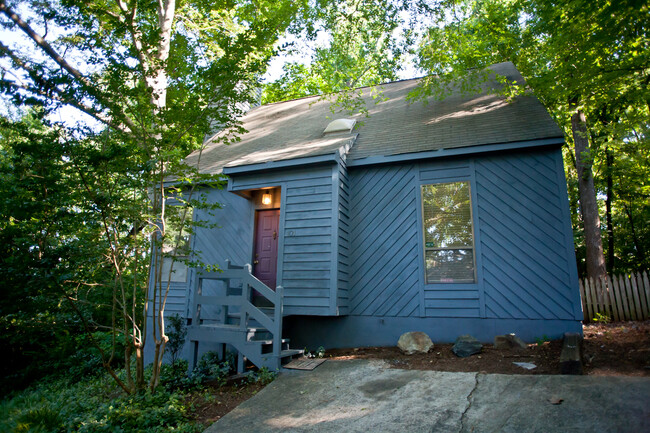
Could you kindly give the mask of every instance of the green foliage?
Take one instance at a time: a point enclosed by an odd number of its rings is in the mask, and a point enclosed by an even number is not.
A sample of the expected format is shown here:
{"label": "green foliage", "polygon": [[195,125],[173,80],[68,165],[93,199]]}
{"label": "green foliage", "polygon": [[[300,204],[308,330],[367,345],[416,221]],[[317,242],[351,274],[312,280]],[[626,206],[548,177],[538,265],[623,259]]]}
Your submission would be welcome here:
{"label": "green foliage", "polygon": [[228,376],[232,374],[236,371],[236,354],[232,352],[226,352],[226,356],[224,360],[221,360],[219,354],[213,351],[210,351],[203,354],[196,367],[192,372],[192,377],[202,382],[209,381],[214,381],[223,384]]}
{"label": "green foliage", "polygon": [[311,54],[307,62],[291,61],[284,64],[282,77],[264,87],[263,102],[267,103],[314,95],[320,95],[333,101],[332,110],[342,109],[352,113],[367,111],[357,87],[372,86],[376,96],[380,95],[380,89],[374,87],[384,83],[396,80],[414,42],[411,25],[415,25],[416,11],[425,9],[423,2],[381,0],[359,1],[351,0],[342,1],[320,0],[303,17],[302,25],[293,27],[293,36],[297,41],[287,49],[288,54],[305,54],[293,45],[305,45]]}
{"label": "green foliage", "polygon": [[131,396],[121,395],[110,378],[104,375],[100,375],[71,384],[65,378],[43,383],[35,388],[26,390],[0,403],[0,431],[13,432],[57,432],[64,431],[87,432],[124,432],[128,431],[157,432],[178,431],[193,432],[198,430],[192,423],[182,394],[161,390],[155,394],[145,393]]}
{"label": "green foliage", "polygon": [[185,319],[177,314],[175,314],[167,318],[168,325],[168,329],[166,333],[169,339],[166,345],[166,350],[172,365],[176,363],[185,344],[185,339],[187,335],[187,328],[185,323]]}
{"label": "green foliage", "polygon": [[264,367],[251,374],[248,379],[249,383],[256,383],[266,385],[273,381],[277,377],[277,373],[274,372],[265,367]]}
{"label": "green foliage", "polygon": [[543,335],[542,337],[535,338],[535,341],[538,346],[542,346],[545,343],[550,341],[549,337],[547,335]]}
{"label": "green foliage", "polygon": [[[230,144],[241,129],[236,121],[267,65],[277,39],[307,2],[303,1],[165,2],[100,2],[32,0],[21,2],[17,10],[3,3],[0,24],[9,38],[0,48],[4,71],[0,79],[0,94],[18,107],[41,107],[37,118],[2,119],[0,173],[3,197],[0,233],[0,278],[8,282],[7,298],[0,303],[3,334],[17,362],[8,368],[11,373],[24,364],[35,365],[47,348],[69,340],[66,336],[86,332],[89,336],[104,326],[113,330],[110,349],[91,338],[85,342],[96,347],[107,370],[116,369],[117,344],[124,345],[122,364],[127,372],[116,381],[127,394],[144,390],[144,344],[155,346],[155,359],[149,389],[157,387],[165,337],[163,316],[170,285],[161,272],[163,259],[177,260],[187,265],[200,266],[183,246],[194,225],[208,224],[204,221],[187,221],[192,209],[211,211],[219,207],[194,191],[196,185],[223,187],[223,177],[202,174],[182,161],[190,152],[202,150],[205,135],[212,135],[217,127],[228,131],[221,140]],[[72,122],[50,125],[43,115],[64,105],[75,108],[98,122],[91,129]],[[178,205],[182,210],[167,232],[169,205]],[[152,326],[145,327],[144,299],[151,300]],[[169,186],[167,180],[175,178],[181,186]]]}
{"label": "green foliage", "polygon": [[76,353],[82,341],[73,337],[83,332],[83,322],[67,300],[77,299],[82,317],[93,316],[98,323],[110,324],[110,289],[104,284],[111,276],[110,267],[103,256],[104,250],[100,225],[79,195],[80,177],[70,161],[71,153],[63,131],[48,122],[43,110],[32,110],[16,121],[0,117],[0,215],[0,278],[3,282],[3,295],[0,301],[0,343],[9,353],[2,365],[3,387],[5,381],[19,388],[31,380],[56,369],[69,367],[68,358]]}
{"label": "green foliage", "polygon": [[595,316],[592,320],[597,323],[609,323],[611,322],[611,318],[607,315],[599,313],[596,313],[596,318]]}
{"label": "green foliage", "polygon": [[[451,82],[461,82],[460,87],[467,91],[476,89],[488,75],[483,68],[498,62],[512,61],[525,78],[530,89],[524,89],[507,82],[501,92],[508,95],[532,90],[564,130],[569,144],[573,142],[572,116],[578,112],[586,115],[590,150],[587,166],[593,169],[597,197],[601,201],[608,193],[612,199],[611,228],[615,227],[608,270],[615,271],[647,268],[650,239],[647,232],[648,202],[648,176],[647,167],[650,87],[647,72],[650,65],[650,13],[646,3],[633,0],[611,1],[564,0],[552,2],[533,0],[467,0],[459,2],[442,2],[448,7],[440,10],[420,49],[419,62],[421,67],[434,75],[425,79],[425,85],[416,96],[432,95],[439,98],[449,94]],[[584,274],[586,250],[582,220],[588,212],[578,206],[576,158],[583,156],[567,153],[566,165],[579,270]],[[606,153],[612,157],[611,163],[607,162]]]}
{"label": "green foliage", "polygon": [[325,355],[325,350],[323,346],[319,346],[314,352],[305,347],[303,351],[305,357],[312,358],[323,358]]}

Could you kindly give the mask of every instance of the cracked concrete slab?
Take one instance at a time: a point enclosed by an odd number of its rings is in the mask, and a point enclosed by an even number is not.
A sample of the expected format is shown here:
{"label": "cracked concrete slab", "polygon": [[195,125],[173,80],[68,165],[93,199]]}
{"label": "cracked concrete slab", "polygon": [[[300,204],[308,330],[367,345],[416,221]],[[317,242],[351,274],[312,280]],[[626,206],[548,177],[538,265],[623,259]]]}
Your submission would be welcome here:
{"label": "cracked concrete slab", "polygon": [[467,397],[475,386],[475,374],[401,370],[388,368],[386,363],[379,361],[333,361],[329,360],[311,372],[286,372],[258,394],[244,403],[210,427],[205,433],[228,432],[379,432],[387,431],[404,432],[446,432],[459,430],[461,416],[467,405]]}
{"label": "cracked concrete slab", "polygon": [[313,371],[287,371],[264,389],[207,429],[206,433],[229,432],[437,432],[571,432],[575,431],[628,432],[650,431],[650,378],[492,375],[391,369],[385,362],[368,360],[334,361],[329,360]]}
{"label": "cracked concrete slab", "polygon": [[480,375],[479,383],[463,421],[462,432],[513,432],[563,432],[567,433],[592,431],[603,432],[650,432],[650,378],[632,377],[621,377],[549,375]]}

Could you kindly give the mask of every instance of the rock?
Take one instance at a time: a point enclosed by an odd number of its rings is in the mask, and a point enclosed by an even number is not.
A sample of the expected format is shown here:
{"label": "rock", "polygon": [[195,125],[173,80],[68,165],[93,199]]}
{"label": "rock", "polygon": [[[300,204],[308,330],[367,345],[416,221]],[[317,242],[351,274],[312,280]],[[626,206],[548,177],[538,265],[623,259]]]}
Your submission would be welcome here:
{"label": "rock", "polygon": [[454,346],[452,348],[452,352],[459,357],[467,357],[476,353],[480,353],[482,349],[482,345],[477,339],[470,335],[462,335],[456,339]]}
{"label": "rock", "polygon": [[514,362],[512,363],[520,367],[524,368],[528,370],[531,370],[536,368],[536,366],[534,363],[524,362]]}
{"label": "rock", "polygon": [[528,347],[527,344],[513,333],[509,334],[503,335],[498,335],[494,337],[494,345],[496,349],[510,349],[514,348],[519,349],[525,349]]}
{"label": "rock", "polygon": [[408,332],[401,335],[397,345],[403,352],[409,355],[416,353],[427,353],[434,345],[432,341],[426,333],[422,332]]}

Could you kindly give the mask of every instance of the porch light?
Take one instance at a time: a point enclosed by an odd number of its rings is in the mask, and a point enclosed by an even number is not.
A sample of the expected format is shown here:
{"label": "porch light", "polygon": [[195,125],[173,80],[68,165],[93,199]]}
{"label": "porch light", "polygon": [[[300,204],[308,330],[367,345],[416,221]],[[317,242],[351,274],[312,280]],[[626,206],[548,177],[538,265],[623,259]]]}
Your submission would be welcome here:
{"label": "porch light", "polygon": [[266,205],[270,205],[272,202],[272,194],[270,193],[264,193],[262,196],[262,204]]}

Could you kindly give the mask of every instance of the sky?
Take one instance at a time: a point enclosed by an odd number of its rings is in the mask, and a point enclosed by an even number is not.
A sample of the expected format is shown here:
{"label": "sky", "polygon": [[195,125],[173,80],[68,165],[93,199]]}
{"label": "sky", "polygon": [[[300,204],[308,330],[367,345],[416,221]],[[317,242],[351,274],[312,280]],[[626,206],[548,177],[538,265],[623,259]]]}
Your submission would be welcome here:
{"label": "sky", "polygon": [[[325,46],[328,42],[328,35],[324,32],[320,32],[315,42],[310,44],[291,35],[282,37],[278,43],[279,45],[291,42],[298,48],[294,54],[284,53],[271,59],[267,73],[263,76],[262,83],[269,83],[279,79],[282,75],[284,63],[292,62],[309,63],[314,46]],[[75,108],[63,105],[49,116],[52,121],[72,126],[80,123],[98,131],[102,129],[103,125],[91,117]],[[8,46],[21,45],[20,51],[25,53],[25,47],[31,47],[29,55],[35,58],[42,58],[43,54],[38,50],[33,42],[20,30],[10,30],[0,25],[0,41]],[[408,59],[403,70],[398,73],[400,79],[406,79],[424,75],[422,71],[416,68],[413,59]],[[28,11],[18,6],[18,11],[23,17],[38,33],[43,34],[45,30],[40,17],[30,16]],[[0,94],[0,115],[16,115],[15,110],[7,97]],[[20,76],[15,74],[8,59],[0,57],[0,71],[9,75],[13,74],[16,80],[20,82]],[[72,57],[74,66],[84,72],[84,63],[82,58],[78,57],[74,63],[74,57],[67,53],[66,59]],[[49,27],[47,40],[51,40],[57,37],[57,30]],[[82,53],[77,53],[77,56],[82,56]]]}

